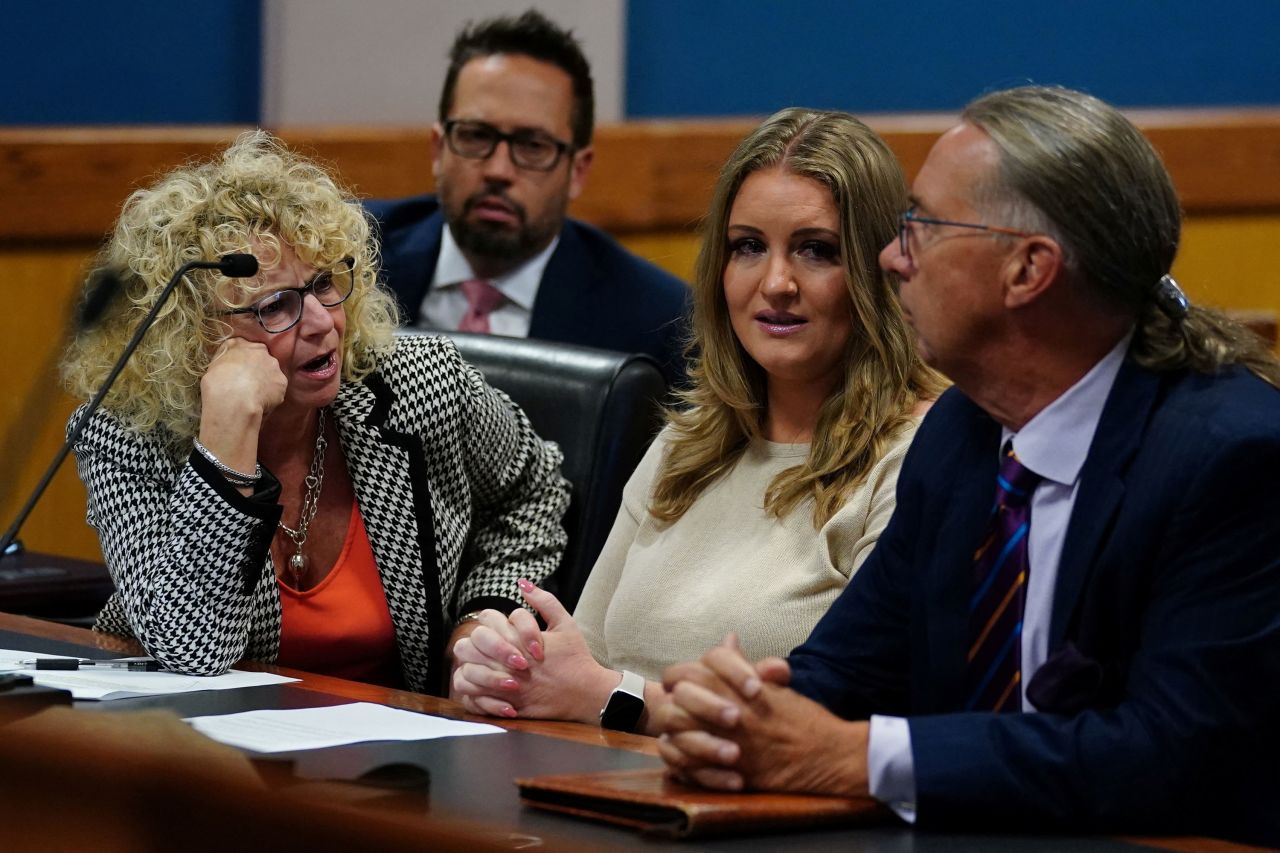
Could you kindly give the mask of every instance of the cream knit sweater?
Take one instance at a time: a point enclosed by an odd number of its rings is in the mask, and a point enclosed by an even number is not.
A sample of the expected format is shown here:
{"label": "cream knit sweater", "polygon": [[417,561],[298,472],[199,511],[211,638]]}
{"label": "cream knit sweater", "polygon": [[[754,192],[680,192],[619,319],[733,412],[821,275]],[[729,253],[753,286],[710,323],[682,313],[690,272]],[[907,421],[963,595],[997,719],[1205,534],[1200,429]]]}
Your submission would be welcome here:
{"label": "cream knit sweater", "polygon": [[652,487],[667,444],[668,430],[659,435],[626,485],[618,517],[584,589],[574,615],[595,658],[608,668],[632,670],[651,680],[660,680],[663,669],[673,663],[695,659],[730,631],[737,632],[747,659],[786,655],[804,639],[869,554],[893,512],[897,477],[906,451],[919,421],[915,418],[836,515],[818,530],[813,527],[811,500],[780,520],[766,514],[762,503],[767,486],[778,472],[803,462],[810,446],[757,442],[750,445],[737,465],[704,491],[685,514],[671,525],[659,522],[646,512]]}

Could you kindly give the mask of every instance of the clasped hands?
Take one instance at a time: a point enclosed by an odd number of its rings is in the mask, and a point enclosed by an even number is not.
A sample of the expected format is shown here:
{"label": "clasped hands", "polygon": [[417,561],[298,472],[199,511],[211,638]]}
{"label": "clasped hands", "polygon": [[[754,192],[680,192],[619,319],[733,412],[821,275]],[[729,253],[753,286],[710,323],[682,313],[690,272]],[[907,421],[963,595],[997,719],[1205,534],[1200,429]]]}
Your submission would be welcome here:
{"label": "clasped hands", "polygon": [[[787,662],[773,657],[752,665],[744,656],[732,634],[698,661],[669,666],[662,681],[668,698],[651,709],[648,731],[661,732],[658,751],[674,775],[687,782],[723,790],[770,790],[858,796],[867,794],[867,722],[842,720],[818,704],[788,688],[791,672]],[[520,608],[507,617],[494,610],[483,611],[477,629],[457,643],[451,693],[468,711],[496,716],[572,720],[594,724],[619,675],[595,662],[574,620],[553,595],[522,579],[519,583],[522,596],[545,620],[549,629],[541,632],[532,614]]]}
{"label": "clasped hands", "polygon": [[522,596],[542,616],[548,627],[543,632],[530,612],[517,608],[509,617],[493,609],[480,612],[477,628],[456,643],[453,649],[454,663],[450,696],[460,701],[468,712],[513,718],[570,720],[588,723],[598,722],[599,711],[618,682],[619,674],[602,666],[593,658],[575,621],[554,595],[521,578],[517,583]]}
{"label": "clasped hands", "polygon": [[867,794],[866,750],[867,723],[845,721],[788,687],[791,675],[789,664],[780,658],[767,658],[755,664],[746,659],[732,634],[724,642],[705,653],[699,661],[674,665],[665,671],[663,681],[671,699],[656,711],[656,728],[662,732],[658,750],[674,775],[687,782],[724,790],[762,790],[859,796]]}

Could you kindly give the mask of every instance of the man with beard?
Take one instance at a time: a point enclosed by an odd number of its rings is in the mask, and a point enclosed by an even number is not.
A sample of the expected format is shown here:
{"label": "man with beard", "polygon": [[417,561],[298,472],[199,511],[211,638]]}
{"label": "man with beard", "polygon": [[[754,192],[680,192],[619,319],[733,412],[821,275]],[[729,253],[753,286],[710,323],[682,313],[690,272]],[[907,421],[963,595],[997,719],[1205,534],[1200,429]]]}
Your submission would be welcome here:
{"label": "man with beard", "polygon": [[367,205],[380,224],[384,280],[399,300],[404,322],[434,328],[537,338],[652,355],[671,380],[683,374],[681,339],[687,289],[682,281],[629,253],[601,231],[565,216],[567,203],[582,192],[592,164],[593,94],[589,65],[573,35],[532,10],[517,17],[500,17],[468,25],[455,40],[432,137],[437,194]]}

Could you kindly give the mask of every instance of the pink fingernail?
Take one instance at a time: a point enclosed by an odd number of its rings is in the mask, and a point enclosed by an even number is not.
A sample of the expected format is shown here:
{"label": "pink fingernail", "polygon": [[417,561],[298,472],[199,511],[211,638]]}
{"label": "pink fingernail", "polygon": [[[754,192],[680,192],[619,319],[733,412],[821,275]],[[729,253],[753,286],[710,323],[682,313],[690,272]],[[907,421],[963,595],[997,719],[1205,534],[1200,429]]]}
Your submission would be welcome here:
{"label": "pink fingernail", "polygon": [[517,712],[513,707],[509,706],[504,706],[501,710],[501,715],[508,718],[513,718],[517,717]]}
{"label": "pink fingernail", "polygon": [[538,661],[544,660],[544,655],[542,645],[539,641],[532,641],[529,645],[529,650],[533,658]]}
{"label": "pink fingernail", "polygon": [[517,587],[523,592],[529,592],[535,587],[529,580],[521,578],[517,580]]}
{"label": "pink fingernail", "polygon": [[518,690],[520,687],[519,683],[514,679],[506,678],[499,684],[503,689],[512,690]]}
{"label": "pink fingernail", "polygon": [[523,656],[516,654],[512,654],[507,660],[509,666],[515,669],[522,670],[528,669],[529,664]]}

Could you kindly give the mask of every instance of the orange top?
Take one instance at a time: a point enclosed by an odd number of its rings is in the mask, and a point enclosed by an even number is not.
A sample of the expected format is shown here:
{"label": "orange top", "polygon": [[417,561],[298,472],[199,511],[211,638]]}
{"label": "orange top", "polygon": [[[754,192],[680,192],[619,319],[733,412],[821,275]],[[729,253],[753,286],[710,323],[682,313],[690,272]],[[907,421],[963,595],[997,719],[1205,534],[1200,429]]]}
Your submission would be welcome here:
{"label": "orange top", "polygon": [[395,687],[402,685],[395,631],[373,553],[358,505],[353,501],[348,529],[341,553],[331,571],[315,588],[298,592],[279,578],[282,622],[278,663],[285,666],[343,678]]}

